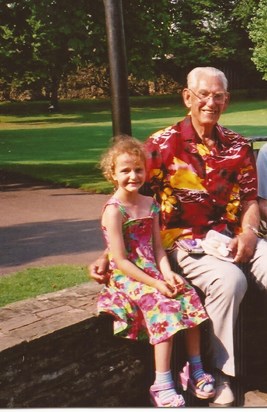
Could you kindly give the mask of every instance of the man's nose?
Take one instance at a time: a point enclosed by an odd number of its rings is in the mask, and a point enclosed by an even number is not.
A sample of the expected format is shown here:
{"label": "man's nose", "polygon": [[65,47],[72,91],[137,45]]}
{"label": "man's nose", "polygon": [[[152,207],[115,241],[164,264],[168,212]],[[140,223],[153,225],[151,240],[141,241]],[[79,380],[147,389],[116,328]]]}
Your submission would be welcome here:
{"label": "man's nose", "polygon": [[213,103],[214,99],[215,100],[213,95],[210,95],[206,97],[206,101],[209,102],[211,99]]}
{"label": "man's nose", "polygon": [[207,97],[206,100],[205,105],[212,107],[215,107],[213,106],[217,104],[216,103],[214,96],[211,95]]}

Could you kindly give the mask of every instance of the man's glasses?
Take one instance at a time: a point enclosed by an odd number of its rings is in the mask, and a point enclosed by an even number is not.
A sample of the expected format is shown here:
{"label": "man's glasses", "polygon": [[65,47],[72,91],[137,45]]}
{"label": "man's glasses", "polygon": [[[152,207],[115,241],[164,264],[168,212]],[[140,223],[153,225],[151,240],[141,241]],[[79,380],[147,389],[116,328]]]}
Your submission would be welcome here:
{"label": "man's glasses", "polygon": [[224,92],[214,93],[210,93],[203,91],[198,94],[196,94],[193,90],[189,89],[187,90],[191,91],[200,101],[200,102],[204,102],[207,103],[209,99],[213,99],[215,103],[221,104],[225,102],[226,97],[226,93]]}

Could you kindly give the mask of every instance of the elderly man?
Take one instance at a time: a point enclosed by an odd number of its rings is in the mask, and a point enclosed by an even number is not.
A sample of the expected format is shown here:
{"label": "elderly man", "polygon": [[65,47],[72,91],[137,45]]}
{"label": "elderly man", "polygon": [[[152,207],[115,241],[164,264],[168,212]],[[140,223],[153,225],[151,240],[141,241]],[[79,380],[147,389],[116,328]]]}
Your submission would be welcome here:
{"label": "elderly man", "polygon": [[[247,289],[246,277],[239,264],[256,279],[263,289],[267,289],[267,271],[264,257],[267,253],[267,242],[257,237],[260,218],[257,197],[257,180],[255,160],[250,146],[242,136],[217,124],[229,101],[229,94],[227,90],[227,80],[224,73],[213,67],[197,67],[188,74],[187,86],[183,91],[183,101],[189,112],[184,120],[152,135],[145,143],[148,155],[147,186],[147,194],[153,194],[161,205],[161,220],[162,240],[171,260],[178,264],[184,276],[196,287],[202,291],[205,297],[205,308],[211,320],[211,344],[213,352],[213,363],[216,382],[216,393],[211,406],[231,406],[234,398],[230,385],[230,376],[235,376],[235,367],[233,333],[241,302]],[[91,266],[91,275],[97,281],[104,282],[105,260],[100,259]],[[216,235],[228,240],[222,253],[214,246],[217,242]],[[198,246],[208,233],[213,236],[206,245],[205,254]]]}

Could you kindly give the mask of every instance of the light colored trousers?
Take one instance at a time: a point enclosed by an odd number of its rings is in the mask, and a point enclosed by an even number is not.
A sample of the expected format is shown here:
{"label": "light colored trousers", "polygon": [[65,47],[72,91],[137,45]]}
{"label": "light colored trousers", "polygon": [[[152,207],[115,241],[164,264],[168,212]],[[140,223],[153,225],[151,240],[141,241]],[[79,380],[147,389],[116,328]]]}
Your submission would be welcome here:
{"label": "light colored trousers", "polygon": [[[235,264],[230,262],[224,261],[209,255],[189,255],[182,250],[176,250],[170,257],[170,261],[176,259],[179,266],[182,270],[184,275],[190,282],[204,293],[205,297],[205,307],[211,321],[211,347],[213,354],[213,366],[228,375],[235,376],[234,341],[234,328],[237,318],[239,310],[239,306],[244,296],[247,289],[247,282],[246,277],[242,270]],[[259,238],[255,253],[248,266],[251,276],[254,276],[259,286],[267,291],[267,241]]]}

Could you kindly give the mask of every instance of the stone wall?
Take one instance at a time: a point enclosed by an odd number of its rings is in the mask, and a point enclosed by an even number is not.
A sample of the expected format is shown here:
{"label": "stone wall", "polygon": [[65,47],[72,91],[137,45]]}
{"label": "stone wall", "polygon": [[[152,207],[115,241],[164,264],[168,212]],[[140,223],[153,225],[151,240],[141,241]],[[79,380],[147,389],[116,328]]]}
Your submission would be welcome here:
{"label": "stone wall", "polygon": [[[0,309],[0,408],[83,407],[149,407],[148,391],[154,377],[153,354],[152,349],[148,343],[142,343],[114,337],[112,330],[112,319],[107,316],[96,317],[96,300],[100,287],[94,281],[82,285],[8,305]],[[267,313],[266,297],[251,287],[243,303],[237,330],[237,363],[238,375],[234,382],[236,401],[234,406],[267,406],[267,355],[266,351],[267,333],[266,323]],[[172,364],[174,376],[185,360],[185,353],[182,333],[175,336],[174,353]],[[208,406],[207,401],[199,401],[185,394],[187,406]],[[208,336],[204,327],[202,336],[205,345]],[[248,403],[247,394],[252,394],[254,404]]]}
{"label": "stone wall", "polygon": [[113,337],[111,317],[97,317],[95,311],[95,302],[97,285],[88,283],[84,285],[63,291],[8,305],[0,310],[0,408],[63,407],[99,407],[146,406],[148,402],[148,388],[150,384],[152,368],[151,347],[147,344],[134,342]]}

